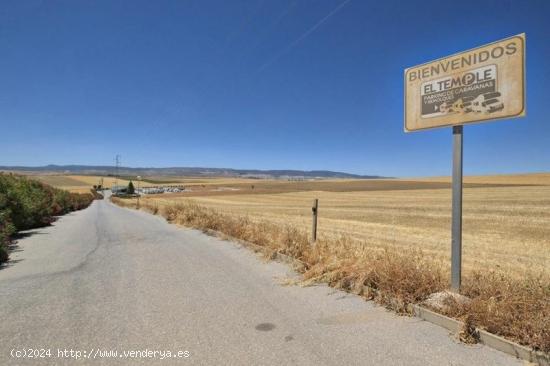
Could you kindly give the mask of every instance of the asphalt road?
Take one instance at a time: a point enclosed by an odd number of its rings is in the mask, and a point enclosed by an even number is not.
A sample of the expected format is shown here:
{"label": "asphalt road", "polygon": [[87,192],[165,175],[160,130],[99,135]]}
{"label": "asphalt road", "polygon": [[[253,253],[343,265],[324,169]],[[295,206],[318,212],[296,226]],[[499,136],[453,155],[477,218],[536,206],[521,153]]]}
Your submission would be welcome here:
{"label": "asphalt road", "polygon": [[[358,297],[320,285],[306,288],[284,285],[285,280],[296,275],[284,264],[263,261],[250,251],[235,244],[205,235],[197,231],[179,228],[149,214],[116,207],[108,201],[98,201],[85,210],[64,216],[51,227],[35,230],[20,240],[12,262],[0,271],[0,365],[83,364],[123,364],[266,365],[516,365],[523,364],[510,356],[480,345],[468,346],[458,343],[441,328],[415,318],[399,317]],[[30,349],[50,349],[51,357],[44,351],[35,352],[45,358],[14,358],[10,354],[19,355]],[[138,351],[149,358],[133,357],[125,352]],[[161,358],[167,350],[182,357]],[[108,350],[116,351],[115,357],[99,357]]]}

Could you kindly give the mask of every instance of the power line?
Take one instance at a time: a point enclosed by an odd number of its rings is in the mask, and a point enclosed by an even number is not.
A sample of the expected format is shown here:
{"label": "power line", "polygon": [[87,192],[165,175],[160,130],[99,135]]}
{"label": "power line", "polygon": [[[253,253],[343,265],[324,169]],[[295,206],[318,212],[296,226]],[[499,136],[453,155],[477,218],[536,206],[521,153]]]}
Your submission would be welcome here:
{"label": "power line", "polygon": [[117,154],[115,158],[115,188],[118,189],[118,182],[119,170],[120,158],[121,156]]}

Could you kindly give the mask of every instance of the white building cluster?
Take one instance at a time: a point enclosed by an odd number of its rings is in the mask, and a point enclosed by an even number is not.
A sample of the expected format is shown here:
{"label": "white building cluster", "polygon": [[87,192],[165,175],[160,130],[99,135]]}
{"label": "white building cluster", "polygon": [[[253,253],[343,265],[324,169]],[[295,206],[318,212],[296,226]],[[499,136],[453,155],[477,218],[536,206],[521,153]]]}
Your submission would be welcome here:
{"label": "white building cluster", "polygon": [[140,188],[138,192],[138,193],[143,194],[154,194],[173,193],[177,193],[185,191],[185,187],[181,186],[160,186],[156,187],[150,187]]}

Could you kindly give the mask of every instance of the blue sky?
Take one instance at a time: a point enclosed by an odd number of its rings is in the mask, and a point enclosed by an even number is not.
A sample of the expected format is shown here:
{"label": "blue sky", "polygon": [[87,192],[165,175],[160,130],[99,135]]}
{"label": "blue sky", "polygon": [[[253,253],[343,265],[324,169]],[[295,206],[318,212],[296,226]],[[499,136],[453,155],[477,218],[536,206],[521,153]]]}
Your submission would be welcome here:
{"label": "blue sky", "polygon": [[403,129],[403,72],[404,68],[523,32],[527,34],[527,118],[465,126],[465,174],[550,171],[550,0],[504,1],[455,1],[277,0],[225,1],[1,1],[0,5],[0,165],[90,164],[113,165],[114,156],[121,153],[124,166],[199,166],[272,169],[322,169],[395,176],[448,175],[451,169],[451,130],[447,128],[404,134]]}

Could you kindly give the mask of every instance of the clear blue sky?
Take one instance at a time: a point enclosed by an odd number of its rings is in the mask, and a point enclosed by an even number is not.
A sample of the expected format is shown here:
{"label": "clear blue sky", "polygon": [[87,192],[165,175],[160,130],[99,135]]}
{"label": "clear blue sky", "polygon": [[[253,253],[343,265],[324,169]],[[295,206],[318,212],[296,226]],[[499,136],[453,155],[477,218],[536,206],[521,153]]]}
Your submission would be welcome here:
{"label": "clear blue sky", "polygon": [[326,0],[174,1],[11,1],[0,2],[0,165],[89,164],[112,165],[115,154],[121,154],[123,166],[199,166],[274,169],[324,169],[366,174],[409,176],[450,174],[451,164],[451,132],[449,128],[407,134],[403,132],[403,68],[523,32],[527,34],[527,117],[465,127],[465,173],[470,174],[540,171],[550,171],[550,0],[407,1]]}

